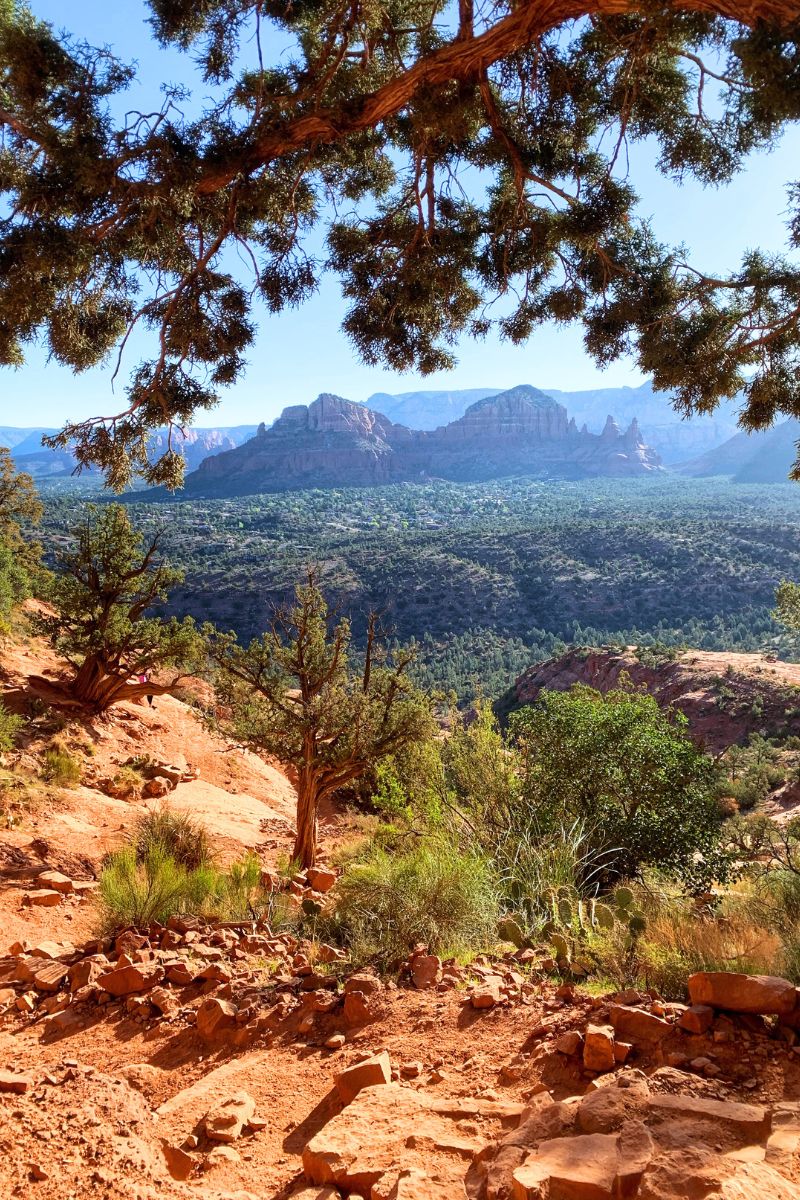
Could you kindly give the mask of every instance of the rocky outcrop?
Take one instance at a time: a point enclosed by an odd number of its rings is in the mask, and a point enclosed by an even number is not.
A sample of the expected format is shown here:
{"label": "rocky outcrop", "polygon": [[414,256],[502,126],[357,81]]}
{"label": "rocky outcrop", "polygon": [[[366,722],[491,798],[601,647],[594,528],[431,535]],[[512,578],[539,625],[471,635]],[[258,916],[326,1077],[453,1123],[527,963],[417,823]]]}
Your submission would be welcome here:
{"label": "rocky outcrop", "polygon": [[236,449],[213,456],[187,478],[186,489],[191,494],[227,495],[308,487],[363,486],[441,478],[466,481],[529,473],[572,478],[637,475],[660,470],[660,460],[645,444],[635,419],[623,434],[610,416],[601,435],[578,429],[563,406],[535,388],[525,385],[476,401],[460,418],[434,430],[414,430],[392,423],[386,416],[340,397],[323,393],[309,406],[289,406],[269,429],[260,425],[255,437]]}
{"label": "rocky outcrop", "polygon": [[575,684],[588,685],[603,693],[620,686],[627,678],[635,687],[644,687],[663,707],[676,709],[688,717],[690,734],[715,752],[734,744],[745,744],[751,732],[763,732],[773,736],[800,735],[800,714],[796,706],[797,689],[800,685],[800,665],[768,661],[760,654],[731,654],[691,650],[668,656],[654,652],[583,647],[571,649],[561,656],[531,666],[518,679],[499,704],[500,711],[506,713],[522,705],[534,703],[542,690],[566,691]]}

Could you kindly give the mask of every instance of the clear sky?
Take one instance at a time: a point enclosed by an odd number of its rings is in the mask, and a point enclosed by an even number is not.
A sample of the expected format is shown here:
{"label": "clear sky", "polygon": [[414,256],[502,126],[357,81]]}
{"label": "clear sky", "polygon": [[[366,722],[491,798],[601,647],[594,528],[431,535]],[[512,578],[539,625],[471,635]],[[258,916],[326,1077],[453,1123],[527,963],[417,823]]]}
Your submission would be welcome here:
{"label": "clear sky", "polygon": [[[286,404],[307,403],[323,390],[361,401],[374,391],[400,392],[423,388],[507,387],[521,382],[566,390],[639,384],[642,378],[633,363],[620,361],[602,373],[583,349],[580,329],[543,328],[523,347],[512,347],[493,338],[478,344],[465,339],[459,348],[456,369],[426,377],[372,369],[361,364],[338,326],[345,308],[336,279],[330,277],[303,308],[274,317],[261,313],[259,336],[249,355],[249,369],[240,384],[224,393],[218,409],[203,418],[202,424],[251,423],[274,418]],[[800,129],[792,128],[774,153],[754,157],[745,171],[725,190],[705,189],[694,183],[678,187],[660,177],[645,146],[631,156],[631,178],[642,199],[641,212],[652,216],[660,239],[689,245],[702,268],[714,272],[737,264],[742,250],[752,246],[779,250],[784,244],[785,184],[799,173]],[[109,44],[122,59],[139,61],[141,85],[130,107],[158,104],[160,82],[188,82],[190,75],[178,56],[161,52],[149,35],[144,0],[28,0],[35,14],[95,44]],[[123,398],[124,379],[118,379],[116,398],[110,389],[111,368],[101,368],[78,377],[48,361],[44,353],[34,350],[21,370],[0,369],[0,425],[59,425],[64,421],[113,412]],[[130,365],[146,352],[141,342],[139,354],[127,360]]]}

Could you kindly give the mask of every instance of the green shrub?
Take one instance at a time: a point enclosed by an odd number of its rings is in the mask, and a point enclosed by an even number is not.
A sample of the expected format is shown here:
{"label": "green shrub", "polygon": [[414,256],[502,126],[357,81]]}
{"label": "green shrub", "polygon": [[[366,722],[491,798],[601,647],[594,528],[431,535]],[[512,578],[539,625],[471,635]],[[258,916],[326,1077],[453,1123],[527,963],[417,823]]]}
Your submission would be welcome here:
{"label": "green shrub", "polygon": [[132,834],[132,843],[135,848],[137,861],[144,862],[153,846],[161,846],[181,866],[190,871],[209,864],[213,861],[210,838],[204,825],[187,814],[176,811],[165,804],[142,815],[136,820]]}
{"label": "green shrub", "polygon": [[224,882],[215,868],[207,864],[188,870],[174,859],[163,844],[154,841],[140,859],[133,844],[126,846],[107,857],[100,878],[100,893],[104,926],[109,929],[131,926],[145,928],[155,922],[165,923],[172,915],[195,914],[213,906],[224,892]]}
{"label": "green shrub", "polygon": [[10,752],[14,747],[17,736],[25,723],[22,717],[9,711],[4,705],[0,702],[0,753]]}
{"label": "green shrub", "polygon": [[72,786],[79,783],[81,775],[80,763],[66,751],[59,749],[50,749],[44,753],[41,773],[44,780],[57,786]]}
{"label": "green shrub", "polygon": [[380,847],[370,846],[362,859],[350,863],[339,881],[333,932],[349,947],[352,959],[394,965],[417,943],[426,943],[432,952],[447,955],[485,948],[494,938],[498,915],[497,895],[486,860],[436,839],[415,846],[411,851],[389,855]]}
{"label": "green shrub", "polygon": [[270,905],[271,893],[266,891],[261,884],[261,863],[255,854],[249,852],[239,860],[231,864],[224,878],[224,916],[230,920],[255,920],[265,915]]}

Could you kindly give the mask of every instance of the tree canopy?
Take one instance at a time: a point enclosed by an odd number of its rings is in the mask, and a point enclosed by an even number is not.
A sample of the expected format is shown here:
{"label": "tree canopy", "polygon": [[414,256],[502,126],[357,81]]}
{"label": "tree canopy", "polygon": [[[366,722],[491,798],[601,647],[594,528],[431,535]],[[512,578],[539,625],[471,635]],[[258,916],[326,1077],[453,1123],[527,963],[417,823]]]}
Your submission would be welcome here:
{"label": "tree canopy", "polygon": [[686,411],[711,411],[720,398],[744,392],[744,425],[759,428],[781,413],[800,416],[800,264],[800,184],[789,183],[787,251],[783,256],[751,250],[725,273],[711,275],[639,217],[627,166],[627,146],[648,139],[657,145],[663,175],[718,185],[733,176],[753,149],[768,147],[800,113],[799,0],[602,0],[474,4],[472,0],[394,0],[386,6],[355,0],[283,5],[270,0],[149,0],[153,38],[195,60],[197,93],[168,87],[141,112],[124,103],[137,69],[80,39],[80,28],[60,34],[16,0],[0,0],[0,364],[21,364],[28,346],[42,337],[54,359],[80,372],[119,352],[137,325],[152,331],[153,356],[133,367],[122,411],[67,426],[56,441],[75,441],[80,463],[100,463],[112,485],[124,485],[133,463],[154,483],[176,483],[182,464],[173,451],[147,466],[146,433],[153,425],[183,425],[239,377],[256,330],[256,305],[275,313],[308,297],[324,271],[336,272],[350,305],[343,329],[365,362],[429,372],[451,365],[456,339],[490,331],[519,343],[542,321],[583,322],[587,349],[603,366],[626,352]]}
{"label": "tree canopy", "polygon": [[46,595],[54,608],[37,616],[35,626],[74,669],[67,691],[77,702],[99,713],[119,701],[168,692],[181,676],[163,685],[148,678],[151,670],[192,665],[203,649],[192,617],[166,619],[151,612],[164,604],[170,588],[182,579],[181,573],[170,568],[159,557],[160,533],[146,539],[132,525],[123,505],[113,504],[99,511],[90,505],[85,520],[75,529],[75,549],[61,555]]}

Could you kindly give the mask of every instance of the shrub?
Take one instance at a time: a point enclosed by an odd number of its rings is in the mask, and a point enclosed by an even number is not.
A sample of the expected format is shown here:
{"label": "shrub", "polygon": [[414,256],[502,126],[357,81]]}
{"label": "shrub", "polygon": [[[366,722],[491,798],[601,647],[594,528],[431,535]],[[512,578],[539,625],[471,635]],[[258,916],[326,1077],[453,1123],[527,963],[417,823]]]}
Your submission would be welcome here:
{"label": "shrub", "polygon": [[404,853],[391,854],[371,844],[361,859],[350,863],[338,883],[338,904],[334,919],[335,931],[349,948],[355,961],[372,961],[390,965],[400,961],[416,943],[425,943],[438,954],[456,954],[485,947],[493,939],[498,915],[497,897],[486,860],[438,840],[427,841]]}
{"label": "shrub", "polygon": [[187,814],[175,811],[167,805],[163,805],[140,816],[133,827],[132,840],[138,861],[143,862],[153,846],[162,846],[177,864],[190,871],[211,863],[213,859],[209,834],[204,825]]}
{"label": "shrub", "polygon": [[66,751],[59,749],[50,749],[44,753],[41,773],[44,780],[57,786],[73,786],[79,783],[81,775],[80,763]]}
{"label": "shrub", "polygon": [[638,876],[644,867],[658,867],[680,877],[687,888],[701,888],[722,874],[726,864],[718,849],[721,815],[712,792],[717,774],[715,766],[689,739],[683,714],[666,714],[648,694],[622,688],[601,694],[591,688],[575,686],[570,692],[542,692],[536,705],[520,710],[512,719],[512,731],[520,745],[524,766],[521,803],[535,815],[539,829],[571,825],[575,819],[586,823],[586,833],[603,868],[597,881],[605,888],[619,879]]}
{"label": "shrub", "polygon": [[271,892],[266,892],[261,883],[261,864],[256,855],[250,852],[230,866],[224,878],[224,916],[230,920],[254,920],[264,916],[270,905]]}
{"label": "shrub", "polygon": [[140,858],[134,845],[128,845],[108,856],[100,877],[100,894],[105,928],[112,929],[128,926],[144,928],[155,922],[165,923],[173,915],[200,912],[223,891],[223,884],[216,869],[207,864],[189,871],[174,859],[163,844],[155,842],[149,845],[144,856]]}
{"label": "shrub", "polygon": [[25,723],[22,717],[9,711],[4,705],[0,702],[0,753],[10,752],[14,747],[17,736]]}

